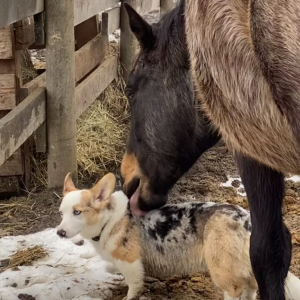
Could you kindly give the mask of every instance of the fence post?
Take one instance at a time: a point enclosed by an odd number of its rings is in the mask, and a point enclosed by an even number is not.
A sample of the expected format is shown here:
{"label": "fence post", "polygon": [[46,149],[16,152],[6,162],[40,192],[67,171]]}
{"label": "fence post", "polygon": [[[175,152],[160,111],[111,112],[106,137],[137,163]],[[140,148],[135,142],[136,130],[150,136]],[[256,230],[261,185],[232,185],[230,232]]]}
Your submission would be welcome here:
{"label": "fence post", "polygon": [[48,154],[48,184],[50,188],[62,187],[64,178],[68,172],[72,172],[73,177],[77,182],[76,130],[75,95],[75,64],[74,41],[74,0],[45,0],[46,22],[46,49],[47,85],[47,124]]}
{"label": "fence post", "polygon": [[[121,0],[120,25],[121,29],[120,46],[120,60],[122,68],[123,76],[125,83],[127,83],[128,77],[138,50],[138,43],[135,37],[132,33],[129,24],[128,16],[123,4],[124,4],[125,0]],[[126,4],[127,3],[137,10],[140,6],[140,0],[126,0]]]}
{"label": "fence post", "polygon": [[160,0],[160,14],[163,15],[171,10],[174,6],[174,0]]}

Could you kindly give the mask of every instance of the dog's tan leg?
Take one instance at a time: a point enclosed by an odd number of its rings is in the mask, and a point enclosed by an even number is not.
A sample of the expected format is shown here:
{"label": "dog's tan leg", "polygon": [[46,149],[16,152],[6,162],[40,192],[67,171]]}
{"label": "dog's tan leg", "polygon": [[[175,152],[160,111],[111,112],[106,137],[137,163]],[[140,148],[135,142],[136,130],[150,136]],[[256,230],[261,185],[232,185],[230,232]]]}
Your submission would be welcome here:
{"label": "dog's tan leg", "polygon": [[116,262],[116,266],[120,271],[123,275],[128,286],[128,291],[127,296],[123,299],[126,300],[131,300],[137,297],[140,293],[142,291],[143,285],[144,274],[142,262],[139,258],[138,260],[136,260],[132,263],[121,261]]}
{"label": "dog's tan leg", "polygon": [[238,225],[236,221],[232,218],[224,215],[217,215],[211,217],[206,226],[204,249],[204,257],[213,282],[224,292],[224,299],[233,300],[240,300],[241,297],[245,288],[252,287],[251,268],[249,256],[249,234],[244,231],[243,227]]}
{"label": "dog's tan leg", "polygon": [[211,278],[215,285],[221,289],[224,293],[224,300],[241,300],[240,296],[241,297],[243,293],[244,287],[242,283],[242,281],[238,280],[240,279],[232,276],[232,275],[227,268],[223,268],[219,266],[211,266],[208,264],[209,271],[211,276]]}
{"label": "dog's tan leg", "polygon": [[246,288],[243,293],[242,298],[241,296],[241,300],[255,300],[256,298],[256,293],[257,289]]}
{"label": "dog's tan leg", "polygon": [[242,296],[241,300],[254,300],[256,299],[256,295],[258,287],[255,279],[253,275],[248,281],[247,287],[245,289]]}
{"label": "dog's tan leg", "polygon": [[232,297],[226,292],[224,292],[224,300],[241,300],[241,298],[239,297]]}

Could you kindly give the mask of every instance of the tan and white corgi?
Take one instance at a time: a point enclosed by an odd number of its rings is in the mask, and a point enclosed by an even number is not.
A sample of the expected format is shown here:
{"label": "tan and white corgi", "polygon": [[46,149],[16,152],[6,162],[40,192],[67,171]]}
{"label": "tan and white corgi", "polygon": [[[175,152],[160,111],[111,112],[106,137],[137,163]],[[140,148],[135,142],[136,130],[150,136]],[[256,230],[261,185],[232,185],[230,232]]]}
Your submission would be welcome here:
{"label": "tan and white corgi", "polygon": [[[249,254],[249,243],[251,228],[250,216],[249,212],[240,207],[228,204],[195,202],[173,205],[166,205],[160,209],[148,213],[145,217],[139,218],[133,217],[128,208],[128,199],[122,191],[114,192],[116,180],[114,175],[110,173],[103,177],[93,188],[85,190],[77,190],[69,173],[65,178],[62,202],[60,206],[62,221],[58,227],[57,235],[66,238],[73,238],[79,234],[84,238],[90,240],[101,257],[111,263],[124,277],[129,288],[127,295],[124,299],[130,300],[138,296],[142,289],[144,275],[161,278],[177,275],[185,275],[198,272],[209,271],[213,282],[224,292],[224,300],[252,300],[256,298],[257,285],[251,269]],[[289,272],[286,282],[286,300],[300,300],[300,280]]]}

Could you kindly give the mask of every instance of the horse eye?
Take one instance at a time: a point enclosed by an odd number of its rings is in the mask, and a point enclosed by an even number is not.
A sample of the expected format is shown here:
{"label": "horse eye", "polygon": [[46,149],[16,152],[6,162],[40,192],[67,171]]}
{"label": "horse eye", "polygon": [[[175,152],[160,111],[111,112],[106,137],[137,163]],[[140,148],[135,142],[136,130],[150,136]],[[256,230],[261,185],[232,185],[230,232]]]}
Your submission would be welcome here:
{"label": "horse eye", "polygon": [[81,213],[82,212],[78,210],[74,210],[73,213],[75,215],[80,215]]}
{"label": "horse eye", "polygon": [[126,94],[127,98],[131,100],[133,98],[134,94],[133,92],[127,92]]}

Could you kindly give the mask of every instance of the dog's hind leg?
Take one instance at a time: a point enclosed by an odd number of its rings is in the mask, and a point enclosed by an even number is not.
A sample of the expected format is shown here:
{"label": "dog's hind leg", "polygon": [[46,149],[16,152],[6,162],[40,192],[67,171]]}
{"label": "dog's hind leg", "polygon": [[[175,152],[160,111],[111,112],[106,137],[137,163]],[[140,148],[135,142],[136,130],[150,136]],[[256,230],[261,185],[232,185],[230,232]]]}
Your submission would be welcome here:
{"label": "dog's hind leg", "polygon": [[128,291],[127,296],[123,299],[126,300],[131,300],[135,298],[141,293],[143,286],[144,273],[142,263],[140,259],[139,259],[131,263],[120,261],[116,262],[116,265],[124,277],[126,282],[128,286]]}
{"label": "dog's hind leg", "polygon": [[246,287],[249,276],[251,276],[251,268],[249,258],[249,232],[246,232],[242,225],[237,224],[233,217],[223,214],[216,214],[210,218],[205,227],[204,240],[203,244],[204,246],[204,258],[212,280],[216,286],[220,288],[224,293],[224,300],[239,300],[243,293],[244,288]]}
{"label": "dog's hind leg", "polygon": [[282,204],[284,193],[284,180],[283,175],[253,160],[243,156],[237,156],[238,165],[242,179],[247,195],[250,207],[252,228],[250,243],[250,256],[253,272],[259,287],[260,296],[261,300],[285,300],[285,294],[284,285],[291,259],[291,237],[289,232],[283,222],[282,213]]}
{"label": "dog's hind leg", "polygon": [[246,288],[243,293],[242,297],[239,299],[244,300],[255,300],[256,298],[256,289],[248,288]]}
{"label": "dog's hind leg", "polygon": [[256,281],[253,275],[249,280],[248,279],[247,285],[244,290],[243,294],[241,298],[241,300],[254,300],[256,299],[257,289],[258,289]]}
{"label": "dog's hind leg", "polygon": [[242,298],[238,297],[232,297],[226,292],[224,292],[224,300],[239,300]]}

